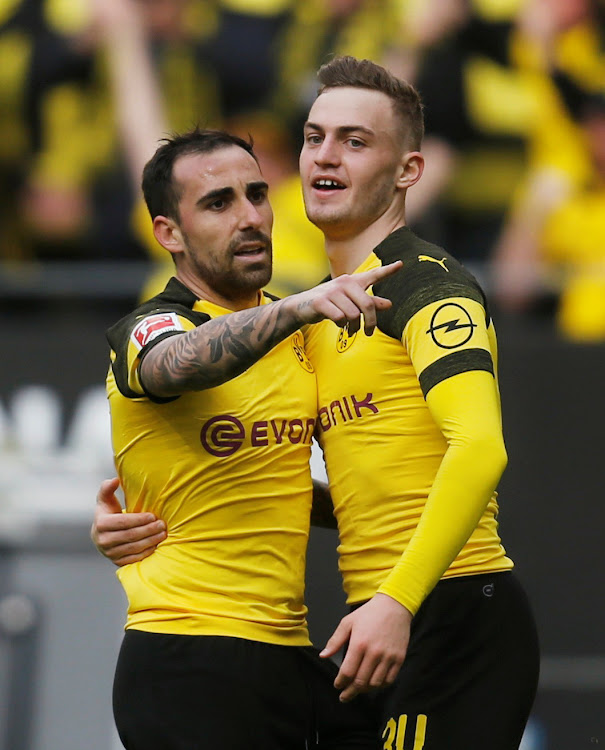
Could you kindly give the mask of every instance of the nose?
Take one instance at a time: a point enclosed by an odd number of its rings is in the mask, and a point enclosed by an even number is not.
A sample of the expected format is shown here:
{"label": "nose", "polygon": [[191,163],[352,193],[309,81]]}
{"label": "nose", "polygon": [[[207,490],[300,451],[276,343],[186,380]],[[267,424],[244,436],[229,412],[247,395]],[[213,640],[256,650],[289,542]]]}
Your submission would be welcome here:
{"label": "nose", "polygon": [[340,155],[338,145],[335,140],[328,137],[326,137],[315,152],[315,163],[320,166],[337,166],[340,162]]}
{"label": "nose", "polygon": [[251,228],[257,229],[262,226],[264,219],[257,205],[246,199],[240,222],[242,229]]}

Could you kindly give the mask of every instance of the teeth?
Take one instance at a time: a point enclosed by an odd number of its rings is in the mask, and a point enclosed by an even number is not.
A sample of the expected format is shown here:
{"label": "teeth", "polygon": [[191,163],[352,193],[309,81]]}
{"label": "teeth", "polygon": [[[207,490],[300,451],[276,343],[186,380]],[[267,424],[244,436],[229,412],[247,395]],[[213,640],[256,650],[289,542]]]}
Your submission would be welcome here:
{"label": "teeth", "polygon": [[340,187],[340,184],[332,180],[328,179],[319,179],[316,184],[319,186],[330,187],[334,187],[336,188]]}

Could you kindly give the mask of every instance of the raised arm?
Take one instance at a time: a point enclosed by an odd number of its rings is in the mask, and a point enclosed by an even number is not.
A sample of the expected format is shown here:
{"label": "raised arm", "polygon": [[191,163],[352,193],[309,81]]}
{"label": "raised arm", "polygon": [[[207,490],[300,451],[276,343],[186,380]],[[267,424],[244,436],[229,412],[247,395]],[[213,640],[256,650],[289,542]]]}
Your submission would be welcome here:
{"label": "raised arm", "polygon": [[369,286],[399,270],[402,264],[398,262],[352,276],[344,275],[306,291],[276,302],[218,317],[182,335],[172,336],[160,342],[144,354],[140,368],[140,380],[147,393],[160,398],[174,396],[188,391],[201,390],[217,386],[241,374],[277,344],[304,325],[329,319],[353,332],[359,329],[362,315],[365,333],[370,336],[375,328],[377,311],[387,309],[392,304],[389,300],[365,293]]}
{"label": "raised arm", "polygon": [[150,40],[144,21],[143,12],[136,0],[92,0],[92,22],[99,46],[106,54],[111,91],[116,115],[116,121],[134,191],[140,195],[140,180],[144,165],[153,154],[160,138],[164,136],[167,130],[161,91],[151,57]]}

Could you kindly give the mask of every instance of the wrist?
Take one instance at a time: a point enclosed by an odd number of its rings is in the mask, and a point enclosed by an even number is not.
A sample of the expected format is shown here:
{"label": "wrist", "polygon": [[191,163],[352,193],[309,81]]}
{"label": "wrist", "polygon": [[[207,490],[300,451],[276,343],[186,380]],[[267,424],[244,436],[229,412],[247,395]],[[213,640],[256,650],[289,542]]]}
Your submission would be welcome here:
{"label": "wrist", "polygon": [[397,599],[390,595],[380,591],[375,594],[374,599],[381,600],[386,604],[394,609],[395,609],[408,617],[410,622],[414,615],[412,611]]}
{"label": "wrist", "polygon": [[284,322],[293,326],[293,331],[308,323],[315,322],[308,313],[310,312],[308,303],[305,302],[304,293],[298,293],[285,298],[278,303],[280,305],[279,314]]}

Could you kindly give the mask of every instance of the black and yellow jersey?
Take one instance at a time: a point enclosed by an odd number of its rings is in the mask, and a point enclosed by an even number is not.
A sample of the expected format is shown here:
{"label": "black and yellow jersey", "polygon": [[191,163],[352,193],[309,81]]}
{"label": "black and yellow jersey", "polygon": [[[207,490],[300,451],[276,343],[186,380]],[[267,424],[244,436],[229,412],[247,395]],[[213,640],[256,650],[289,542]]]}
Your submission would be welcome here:
{"label": "black and yellow jersey", "polygon": [[[501,418],[496,376],[497,358],[495,334],[482,291],[472,276],[451,256],[438,247],[420,240],[405,226],[385,239],[356,271],[361,272],[401,258],[403,269],[374,286],[374,292],[392,300],[392,308],[379,314],[379,326],[370,338],[361,331],[351,335],[328,320],[311,327],[307,334],[307,353],[318,375],[318,424],[340,536],[340,565],[349,604],[369,600],[378,590],[390,594],[414,613],[439,578],[503,570],[513,567],[499,540],[494,475],[499,479],[500,467],[483,477],[483,466],[475,466],[476,453],[469,466],[464,447],[466,429],[486,434],[501,437]],[[441,403],[456,403],[453,416]]]}
{"label": "black and yellow jersey", "polygon": [[[112,351],[107,383],[115,459],[128,511],[150,511],[166,521],[168,536],[151,557],[119,569],[118,575],[129,599],[127,627],[152,632],[197,635],[224,635],[286,645],[309,645],[303,594],[312,489],[309,466],[310,448],[317,408],[315,375],[304,353],[304,341],[299,331],[283,341],[242,374],[220,386],[170,399],[156,399],[146,396],[138,379],[138,365],[148,349],[167,336],[181,334],[230,311],[198,298],[176,279],[171,279],[165,290],[107,331]],[[271,303],[271,298],[260,294],[259,304]]]}

